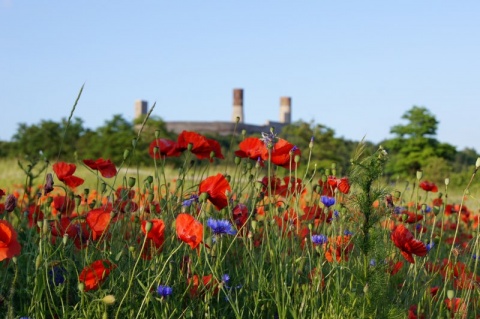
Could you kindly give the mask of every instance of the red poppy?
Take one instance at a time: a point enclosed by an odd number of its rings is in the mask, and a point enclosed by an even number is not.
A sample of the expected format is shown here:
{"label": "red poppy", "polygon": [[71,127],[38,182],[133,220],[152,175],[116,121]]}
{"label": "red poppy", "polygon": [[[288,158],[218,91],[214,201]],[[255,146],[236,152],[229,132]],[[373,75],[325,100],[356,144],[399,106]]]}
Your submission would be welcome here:
{"label": "red poppy", "polygon": [[416,305],[411,305],[408,311],[408,319],[424,319],[425,317],[425,315],[416,313],[418,312],[418,306]]}
{"label": "red poppy", "polygon": [[216,141],[210,140],[204,136],[195,132],[182,131],[177,140],[177,147],[179,151],[183,151],[189,148],[190,144],[190,150],[198,159],[211,159],[211,153],[214,152],[214,157],[223,158],[219,145]]}
{"label": "red poppy", "polygon": [[232,212],[232,216],[237,229],[241,229],[246,223],[248,219],[249,214],[247,206],[243,204],[239,204],[234,207],[234,208]]}
{"label": "red poppy", "polygon": [[54,164],[53,165],[53,169],[59,180],[66,184],[69,188],[74,188],[83,184],[84,180],[83,179],[73,175],[76,169],[76,165],[63,162],[58,162]]}
{"label": "red poppy", "polygon": [[423,219],[423,216],[424,215],[412,213],[414,212],[405,211],[397,216],[398,221],[403,222],[410,224],[415,223]]}
{"label": "red poppy", "polygon": [[114,177],[117,173],[117,172],[115,165],[109,160],[111,159],[105,160],[102,158],[100,158],[96,160],[96,161],[88,159],[83,160],[84,164],[91,168],[93,170],[98,170],[104,178],[109,178]]}
{"label": "red poppy", "polygon": [[189,245],[193,249],[197,248],[203,239],[203,225],[189,214],[182,213],[177,216],[176,221],[176,229],[177,237],[181,240]]}
{"label": "red poppy", "polygon": [[[221,159],[224,159],[224,157],[221,150],[221,146],[217,140],[207,138],[207,142],[209,143],[211,150],[214,154],[213,158],[214,157]],[[210,159],[211,163],[213,160],[211,157]]]}
{"label": "red poppy", "polygon": [[0,261],[8,258],[9,259],[15,256],[20,254],[21,250],[21,246],[17,240],[17,233],[9,222],[5,220],[0,220]]}
{"label": "red poppy", "polygon": [[287,176],[286,175],[283,179],[284,183],[280,186],[276,186],[274,193],[281,196],[285,197],[300,195],[306,193],[306,188],[303,184],[302,179],[293,177]]}
{"label": "red poppy", "polygon": [[420,256],[425,256],[427,253],[427,249],[424,243],[414,238],[411,232],[402,224],[399,224],[394,230],[391,234],[391,238],[395,245],[400,249],[401,253],[406,260],[411,263],[415,263],[413,258],[413,254]]}
{"label": "red poppy", "polygon": [[0,190],[0,199],[5,195],[6,195],[5,191],[1,189]]}
{"label": "red poppy", "polygon": [[326,247],[325,256],[328,262],[333,262],[334,257],[338,263],[343,260],[348,261],[348,255],[351,250],[353,250],[353,244],[351,241],[351,236],[347,235],[345,236],[338,236],[332,239],[329,239],[328,243],[324,244],[324,247]]}
{"label": "red poppy", "polygon": [[235,151],[235,155],[241,158],[248,158],[257,161],[260,157],[262,160],[267,152],[267,149],[264,143],[259,138],[255,137],[246,137],[239,145],[240,150]]}
{"label": "red poppy", "polygon": [[448,298],[444,300],[446,306],[449,310],[452,318],[454,317],[456,313],[462,314],[462,318],[466,318],[467,312],[466,314],[467,308],[467,304],[460,298],[454,298],[450,299]]}
{"label": "red poppy", "polygon": [[92,240],[96,240],[100,238],[106,234],[107,229],[111,222],[111,209],[108,207],[100,207],[89,211],[86,215],[86,221],[88,225],[92,231]]}
{"label": "red poppy", "polygon": [[84,291],[89,291],[98,288],[106,279],[110,273],[115,267],[109,260],[97,260],[83,269],[79,276],[79,282],[84,283]]}
{"label": "red poppy", "polygon": [[147,235],[147,239],[154,244],[154,245],[157,249],[162,247],[165,237],[164,238],[165,226],[163,220],[159,219],[153,219],[149,221],[152,225],[150,230],[147,234],[146,227],[147,221],[145,220],[142,221],[141,226],[142,232]]}
{"label": "red poppy", "polygon": [[75,202],[70,198],[66,196],[58,195],[54,197],[51,205],[52,209],[52,214],[55,215],[59,214],[70,215],[73,211],[75,208]]}
{"label": "red poppy", "polygon": [[40,210],[40,206],[33,204],[29,206],[27,210],[28,214],[27,216],[28,220],[28,227],[30,228],[37,227],[37,223],[39,220],[43,220],[44,216],[43,212],[41,211]]}
{"label": "red poppy", "polygon": [[[298,155],[299,156],[301,155],[301,151],[292,144],[287,141],[283,139],[279,138],[277,142],[274,146],[271,153],[271,162],[276,165],[289,169],[295,170],[298,164],[294,161],[294,157]],[[264,160],[268,160],[268,153],[265,153]]]}
{"label": "red poppy", "polygon": [[[181,153],[181,151],[177,149],[177,142],[168,139],[160,138],[156,139],[150,143],[149,148],[149,153],[152,158],[159,159],[162,157],[178,157]],[[156,152],[155,148],[158,148]]]}
{"label": "red poppy", "polygon": [[438,192],[438,187],[434,183],[426,181],[422,181],[419,185],[419,187],[428,192]]}
{"label": "red poppy", "polygon": [[389,272],[392,276],[399,272],[403,266],[403,262],[401,261],[399,261],[394,264],[393,261],[389,261]]}
{"label": "red poppy", "polygon": [[208,194],[208,199],[219,211],[228,205],[228,200],[226,195],[226,191],[232,191],[229,183],[223,175],[219,173],[215,176],[211,176],[202,181],[199,185],[199,194],[206,193]]}
{"label": "red poppy", "polygon": [[213,293],[213,295],[217,294],[219,290],[218,283],[219,282],[214,281],[212,275],[203,276],[201,285],[200,286],[199,280],[199,276],[197,275],[193,275],[193,277],[188,278],[188,284],[190,287],[190,296],[193,297],[201,296],[207,291],[213,288],[214,288]]}

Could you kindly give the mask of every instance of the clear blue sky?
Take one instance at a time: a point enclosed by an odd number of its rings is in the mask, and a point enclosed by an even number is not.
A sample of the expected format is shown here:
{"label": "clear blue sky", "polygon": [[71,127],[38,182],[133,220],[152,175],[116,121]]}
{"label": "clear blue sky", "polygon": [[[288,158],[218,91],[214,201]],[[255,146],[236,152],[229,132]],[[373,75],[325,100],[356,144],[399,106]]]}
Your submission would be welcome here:
{"label": "clear blue sky", "polygon": [[0,140],[10,140],[20,122],[34,124],[43,119],[58,121],[69,114],[80,87],[85,83],[85,89],[74,115],[83,119],[85,127],[95,129],[117,113],[132,121],[134,101],[139,98],[158,103],[153,113],[167,121],[230,121],[233,88],[244,88],[245,122],[260,124],[279,118],[279,96],[292,96],[292,119],[321,123],[335,130],[336,136],[354,140],[366,139],[375,142],[390,137],[390,127],[403,122],[400,117],[414,105],[427,107],[440,122],[436,138],[461,148],[470,147],[480,151],[480,17],[480,1],[272,1],[90,1],[30,1],[0,0],[0,105],[1,115]]}

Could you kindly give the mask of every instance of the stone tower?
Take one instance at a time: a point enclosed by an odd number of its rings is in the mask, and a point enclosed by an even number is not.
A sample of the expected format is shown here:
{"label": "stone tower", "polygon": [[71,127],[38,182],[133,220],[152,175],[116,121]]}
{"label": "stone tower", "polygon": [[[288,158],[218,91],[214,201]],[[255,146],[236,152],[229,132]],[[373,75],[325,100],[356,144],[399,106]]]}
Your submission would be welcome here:
{"label": "stone tower", "polygon": [[240,119],[239,123],[244,123],[245,119],[244,117],[243,102],[243,89],[234,89],[233,92],[233,105],[232,122],[236,122],[237,121],[237,117],[241,118]]}
{"label": "stone tower", "polygon": [[280,117],[279,119],[280,123],[290,124],[291,122],[291,97],[281,97],[280,100]]}
{"label": "stone tower", "polygon": [[136,100],[135,103],[134,118],[136,119],[142,116],[147,114],[148,102],[143,100]]}

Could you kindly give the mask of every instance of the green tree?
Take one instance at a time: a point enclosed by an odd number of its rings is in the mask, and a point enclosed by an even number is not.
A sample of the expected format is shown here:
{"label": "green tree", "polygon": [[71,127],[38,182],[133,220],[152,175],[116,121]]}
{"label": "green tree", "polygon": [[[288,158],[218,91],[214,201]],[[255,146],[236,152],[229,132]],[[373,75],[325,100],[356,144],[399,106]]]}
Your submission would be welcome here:
{"label": "green tree", "polygon": [[74,159],[77,142],[83,134],[85,130],[83,126],[83,120],[76,118],[69,123],[64,117],[59,123],[49,120],[43,120],[38,124],[28,125],[24,123],[20,123],[16,133],[12,138],[12,156],[21,157],[25,156],[32,159],[45,158],[51,160],[55,160],[59,159],[67,161],[71,161]]}
{"label": "green tree", "polygon": [[302,163],[306,164],[308,159],[309,143],[313,137],[312,159],[318,168],[330,168],[332,163],[337,164],[337,170],[339,175],[345,173],[347,168],[350,163],[350,159],[357,143],[341,138],[336,138],[334,130],[321,124],[317,124],[298,121],[283,128],[280,136],[296,146],[302,150]]}
{"label": "green tree", "polygon": [[446,143],[441,143],[435,138],[437,129],[439,123],[433,114],[425,107],[414,106],[401,117],[408,123],[396,125],[392,127],[390,133],[397,135],[392,139],[381,142],[390,154],[390,161],[387,165],[386,172],[388,175],[403,176],[412,176],[420,169],[432,168],[432,163],[442,163],[443,170],[450,169],[450,162],[454,160],[457,151],[455,147]]}

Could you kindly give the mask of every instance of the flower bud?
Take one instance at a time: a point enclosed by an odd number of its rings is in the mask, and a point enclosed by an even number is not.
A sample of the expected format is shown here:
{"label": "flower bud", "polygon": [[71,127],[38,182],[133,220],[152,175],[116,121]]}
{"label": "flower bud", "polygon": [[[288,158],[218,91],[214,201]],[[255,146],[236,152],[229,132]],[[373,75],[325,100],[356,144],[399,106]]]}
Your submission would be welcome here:
{"label": "flower bud", "polygon": [[331,173],[330,169],[326,168],[328,169],[325,169],[325,174],[326,176],[330,176],[331,174]]}
{"label": "flower bud", "polygon": [[7,212],[11,212],[16,208],[17,204],[17,199],[13,194],[9,194],[6,199],[4,204],[6,213]]}
{"label": "flower bud", "polygon": [[133,188],[135,186],[136,180],[134,177],[129,177],[128,182],[128,184],[129,188]]}
{"label": "flower bud", "polygon": [[153,176],[150,175],[145,178],[145,182],[149,182],[147,183],[151,184],[153,183]]}
{"label": "flower bud", "polygon": [[234,161],[236,165],[239,165],[241,162],[241,158],[237,156],[236,155]]}
{"label": "flower bud", "polygon": [[294,160],[295,163],[298,163],[300,160],[300,155],[295,155]]}
{"label": "flower bud", "polygon": [[128,149],[127,148],[124,152],[123,156],[123,160],[125,160],[129,157],[130,153],[130,150]]}
{"label": "flower bud", "polygon": [[102,300],[106,305],[111,305],[115,303],[115,297],[112,295],[107,295],[103,297]]}
{"label": "flower bud", "polygon": [[480,157],[478,157],[476,161],[475,168],[475,169],[479,169],[480,167]]}
{"label": "flower bud", "polygon": [[151,229],[153,225],[152,223],[153,222],[147,221],[145,225],[145,227],[146,233],[150,232]]}
{"label": "flower bud", "polygon": [[309,148],[312,149],[313,147],[314,137],[312,136],[309,143]]}
{"label": "flower bud", "polygon": [[137,138],[133,138],[132,140],[132,144],[133,148],[135,148],[137,144]]}
{"label": "flower bud", "polygon": [[80,195],[75,195],[74,199],[75,201],[75,205],[78,207],[81,203],[82,198],[81,197]]}
{"label": "flower bud", "polygon": [[158,130],[155,130],[155,134],[154,132],[155,135],[155,138],[158,139],[160,135],[160,130],[156,129]]}
{"label": "flower bud", "polygon": [[422,179],[423,175],[423,171],[421,170],[419,170],[416,172],[416,176],[417,180],[418,180]]}
{"label": "flower bud", "polygon": [[448,186],[450,181],[449,178],[446,178],[445,181],[445,185]]}
{"label": "flower bud", "polygon": [[454,295],[454,291],[452,290],[447,290],[447,298],[449,299],[453,299]]}
{"label": "flower bud", "polygon": [[42,264],[43,258],[41,254],[40,254],[38,255],[37,255],[35,263],[35,269],[38,270],[36,269],[40,268],[41,264]]}
{"label": "flower bud", "polygon": [[81,283],[78,283],[77,287],[79,291],[79,292],[83,293],[84,291],[84,287],[85,289],[84,283],[80,282]]}
{"label": "flower bud", "polygon": [[187,147],[188,151],[191,151],[193,148],[193,144],[191,143],[189,143]]}
{"label": "flower bud", "polygon": [[54,189],[53,187],[54,183],[52,174],[50,173],[49,172],[46,176],[46,181],[44,187],[44,195],[48,194],[49,193]]}

